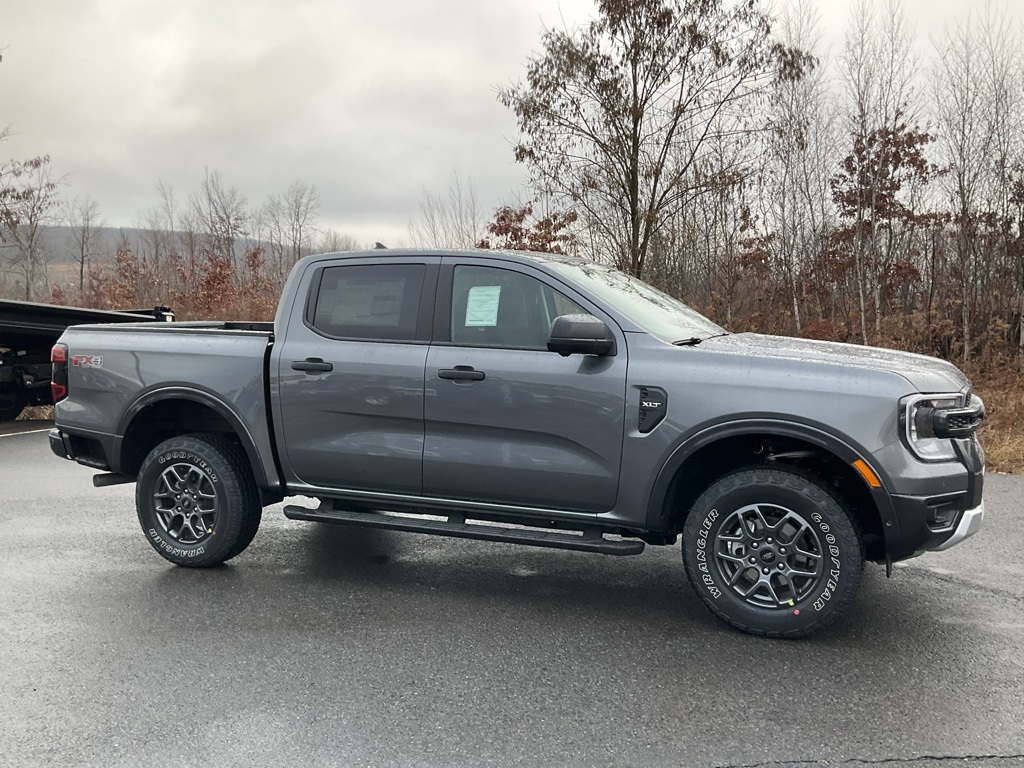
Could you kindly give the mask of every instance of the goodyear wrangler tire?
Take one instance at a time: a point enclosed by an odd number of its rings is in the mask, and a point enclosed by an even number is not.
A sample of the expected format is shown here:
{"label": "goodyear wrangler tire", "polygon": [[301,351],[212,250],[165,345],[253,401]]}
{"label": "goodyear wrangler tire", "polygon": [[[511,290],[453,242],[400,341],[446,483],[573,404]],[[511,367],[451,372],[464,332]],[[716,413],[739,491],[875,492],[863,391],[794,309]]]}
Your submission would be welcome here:
{"label": "goodyear wrangler tire", "polygon": [[137,479],[136,504],[139,521],[148,541],[161,556],[176,564],[189,567],[211,567],[230,559],[241,553],[251,542],[258,528],[262,511],[257,490],[246,455],[238,444],[222,435],[192,434],[171,438],[158,445],[144,460]]}
{"label": "goodyear wrangler tire", "polygon": [[855,520],[843,502],[814,476],[790,468],[756,468],[735,471],[717,480],[697,499],[684,524],[682,554],[690,584],[714,614],[738,630],[761,636],[794,638],[805,636],[834,621],[854,600],[863,572],[863,551]]}

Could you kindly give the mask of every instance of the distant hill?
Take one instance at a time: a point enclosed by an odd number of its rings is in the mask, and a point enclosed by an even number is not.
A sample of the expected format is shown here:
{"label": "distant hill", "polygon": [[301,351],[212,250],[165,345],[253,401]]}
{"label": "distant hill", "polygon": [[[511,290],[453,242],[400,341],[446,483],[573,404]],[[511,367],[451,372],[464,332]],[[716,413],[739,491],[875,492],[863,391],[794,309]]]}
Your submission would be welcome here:
{"label": "distant hill", "polygon": [[[104,227],[96,230],[95,239],[91,250],[95,255],[93,263],[112,263],[117,250],[123,240],[127,239],[129,246],[138,253],[151,237],[152,230],[132,227]],[[48,263],[55,268],[68,264],[77,265],[78,247],[75,240],[72,228],[67,226],[50,226],[43,229],[44,242],[49,256]],[[236,256],[241,256],[252,241],[242,237],[236,243]]]}
{"label": "distant hill", "polygon": [[[50,258],[48,260],[51,265],[76,264],[78,248],[74,238],[72,228],[65,226],[50,226],[43,229],[44,244]],[[117,249],[124,236],[133,245],[142,240],[147,230],[127,227],[105,227],[97,230],[92,248],[97,263],[112,262]]]}

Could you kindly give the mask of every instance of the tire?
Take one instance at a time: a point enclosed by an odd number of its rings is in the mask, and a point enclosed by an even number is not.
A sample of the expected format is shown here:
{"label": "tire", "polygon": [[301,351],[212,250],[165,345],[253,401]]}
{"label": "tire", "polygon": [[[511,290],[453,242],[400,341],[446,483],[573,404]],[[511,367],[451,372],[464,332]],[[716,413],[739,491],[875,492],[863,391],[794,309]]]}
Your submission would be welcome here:
{"label": "tire", "polygon": [[13,389],[0,390],[0,421],[13,421],[20,415],[26,404],[24,396],[20,391]]}
{"label": "tire", "polygon": [[262,512],[257,489],[246,454],[237,443],[221,435],[203,433],[174,437],[158,445],[145,459],[139,472],[136,488],[136,505],[139,521],[148,541],[161,556],[177,565],[200,568],[216,566],[240,554],[250,544],[258,529]]}
{"label": "tire", "polygon": [[736,629],[759,636],[792,638],[803,637],[831,623],[852,604],[863,575],[863,550],[855,520],[843,502],[815,476],[793,468],[755,468],[739,470],[717,480],[696,500],[684,524],[682,554],[689,581],[701,599],[715,615]]}

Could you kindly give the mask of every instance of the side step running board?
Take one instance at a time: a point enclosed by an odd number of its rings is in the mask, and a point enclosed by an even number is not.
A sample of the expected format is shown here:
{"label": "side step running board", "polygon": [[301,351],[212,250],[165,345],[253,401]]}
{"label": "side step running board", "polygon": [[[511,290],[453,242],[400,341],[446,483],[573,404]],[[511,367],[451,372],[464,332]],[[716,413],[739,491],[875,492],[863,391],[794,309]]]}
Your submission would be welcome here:
{"label": "side step running board", "polygon": [[423,519],[370,512],[361,512],[333,509],[326,504],[317,509],[289,505],[284,507],[285,516],[289,519],[373,527],[454,537],[494,541],[622,556],[640,554],[645,548],[644,542],[635,540],[606,540],[597,526],[588,526],[582,536],[564,533],[530,529],[508,528],[466,523],[464,515],[454,514],[447,520]]}

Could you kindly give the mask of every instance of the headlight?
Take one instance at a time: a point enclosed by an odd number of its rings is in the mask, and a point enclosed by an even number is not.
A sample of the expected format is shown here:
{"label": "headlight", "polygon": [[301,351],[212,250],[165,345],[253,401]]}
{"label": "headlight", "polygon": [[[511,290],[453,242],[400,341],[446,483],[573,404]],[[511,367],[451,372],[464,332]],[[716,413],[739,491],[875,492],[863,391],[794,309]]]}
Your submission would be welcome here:
{"label": "headlight", "polygon": [[935,433],[935,415],[937,411],[951,410],[960,407],[962,399],[961,394],[941,394],[939,395],[914,395],[901,400],[901,424],[905,444],[916,455],[924,461],[946,461],[955,459],[956,455],[950,439],[937,437]]}

